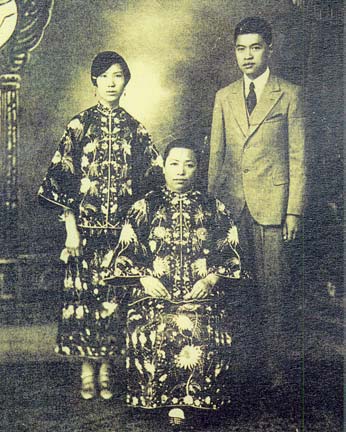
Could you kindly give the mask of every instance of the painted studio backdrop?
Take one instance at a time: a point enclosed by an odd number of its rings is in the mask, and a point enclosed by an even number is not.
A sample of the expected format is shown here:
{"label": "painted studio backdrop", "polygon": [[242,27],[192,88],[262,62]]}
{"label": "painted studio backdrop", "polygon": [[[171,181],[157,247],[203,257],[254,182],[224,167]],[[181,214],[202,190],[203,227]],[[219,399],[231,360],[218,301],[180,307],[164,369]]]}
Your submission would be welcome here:
{"label": "painted studio backdrop", "polygon": [[[250,15],[262,15],[274,26],[274,52],[271,62],[271,69],[286,79],[304,86],[309,125],[308,160],[310,174],[308,204],[305,218],[304,255],[298,257],[298,269],[304,267],[304,274],[307,309],[319,322],[321,336],[339,340],[342,329],[336,318],[341,315],[342,265],[343,91],[343,43],[342,0],[308,0],[301,8],[292,0],[184,0],[180,1],[158,0],[55,0],[0,0],[0,92],[1,96],[0,159],[1,200],[0,301],[0,319],[4,324],[28,327],[55,321],[59,312],[54,299],[58,299],[61,280],[60,252],[64,243],[64,225],[58,221],[58,214],[39,206],[36,193],[66,125],[73,116],[96,102],[90,76],[91,61],[99,51],[116,50],[128,61],[132,76],[121,103],[133,116],[145,125],[160,151],[171,140],[189,130],[201,137],[201,146],[207,162],[208,152],[207,143],[215,94],[218,89],[240,77],[232,47],[234,27],[239,20]],[[37,346],[16,345],[5,335],[7,349],[1,355],[8,359],[32,350],[38,356]],[[53,347],[41,342],[47,352]]]}

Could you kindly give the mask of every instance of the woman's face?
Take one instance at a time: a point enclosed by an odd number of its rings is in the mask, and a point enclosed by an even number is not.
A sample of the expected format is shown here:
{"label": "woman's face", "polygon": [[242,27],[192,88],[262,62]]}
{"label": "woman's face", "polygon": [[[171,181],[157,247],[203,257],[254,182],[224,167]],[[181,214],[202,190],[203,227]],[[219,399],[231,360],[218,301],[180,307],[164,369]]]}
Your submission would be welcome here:
{"label": "woman's face", "polygon": [[165,162],[163,170],[165,178],[166,185],[171,191],[181,193],[185,192],[191,188],[194,182],[197,169],[197,160],[194,151],[190,149],[177,147],[171,149]]}
{"label": "woman's face", "polygon": [[119,64],[113,64],[102,74],[97,77],[96,80],[97,95],[100,102],[109,107],[115,107],[119,105],[119,100],[122,95],[125,88],[125,79],[124,74],[122,68]]}

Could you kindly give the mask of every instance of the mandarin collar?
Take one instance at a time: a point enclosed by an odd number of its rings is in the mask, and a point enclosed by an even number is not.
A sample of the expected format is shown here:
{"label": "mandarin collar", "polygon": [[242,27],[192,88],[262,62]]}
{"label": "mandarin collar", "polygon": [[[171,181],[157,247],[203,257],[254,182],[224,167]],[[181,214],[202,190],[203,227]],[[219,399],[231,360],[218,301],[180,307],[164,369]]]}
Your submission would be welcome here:
{"label": "mandarin collar", "polygon": [[195,196],[198,194],[198,191],[197,191],[193,188],[187,191],[182,193],[177,192],[170,190],[165,184],[162,189],[164,194],[170,198],[175,198],[181,200],[182,200],[194,197]]}
{"label": "mandarin collar", "polygon": [[98,110],[104,115],[114,115],[122,111],[124,110],[119,106],[115,108],[109,108],[104,105],[99,101],[96,106],[97,110]]}

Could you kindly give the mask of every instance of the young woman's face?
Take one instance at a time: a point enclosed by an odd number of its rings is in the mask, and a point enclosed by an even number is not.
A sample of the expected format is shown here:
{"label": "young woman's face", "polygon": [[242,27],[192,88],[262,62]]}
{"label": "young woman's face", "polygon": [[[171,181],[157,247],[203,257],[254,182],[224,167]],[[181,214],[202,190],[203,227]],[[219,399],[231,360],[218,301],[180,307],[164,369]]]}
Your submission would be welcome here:
{"label": "young woman's face", "polygon": [[100,102],[109,107],[113,107],[118,106],[120,98],[122,95],[125,88],[125,79],[124,74],[122,68],[119,64],[114,64],[102,74],[96,78],[97,97],[98,96]]}
{"label": "young woman's face", "polygon": [[184,148],[177,148],[179,147],[171,149],[165,162],[163,170],[165,178],[166,185],[171,191],[181,193],[185,192],[191,188],[194,182],[197,169],[197,162],[195,154],[193,150]]}

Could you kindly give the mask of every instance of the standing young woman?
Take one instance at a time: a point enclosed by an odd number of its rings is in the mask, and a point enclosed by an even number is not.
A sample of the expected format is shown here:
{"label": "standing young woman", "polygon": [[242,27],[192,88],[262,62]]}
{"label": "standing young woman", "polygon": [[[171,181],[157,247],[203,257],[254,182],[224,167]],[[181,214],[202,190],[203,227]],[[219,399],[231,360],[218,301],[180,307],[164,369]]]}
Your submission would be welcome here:
{"label": "standing young woman", "polygon": [[67,264],[64,282],[64,301],[58,335],[56,352],[68,356],[77,356],[83,359],[81,375],[81,396],[85,399],[92,399],[96,394],[96,373],[95,366],[99,363],[98,384],[101,398],[108,399],[112,397],[111,378],[111,359],[120,350],[122,331],[119,325],[119,299],[114,288],[103,282],[105,268],[109,254],[117,244],[122,220],[130,205],[152,187],[150,182],[159,166],[159,156],[145,128],[118,104],[131,75],[127,63],[119,54],[111,51],[98,53],[92,63],[91,78],[98,100],[97,104],[75,116],[68,124],[39,191],[40,201],[58,207],[62,210],[62,218],[65,222],[67,236],[62,257]]}

